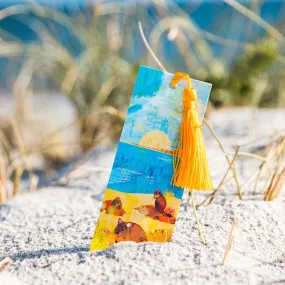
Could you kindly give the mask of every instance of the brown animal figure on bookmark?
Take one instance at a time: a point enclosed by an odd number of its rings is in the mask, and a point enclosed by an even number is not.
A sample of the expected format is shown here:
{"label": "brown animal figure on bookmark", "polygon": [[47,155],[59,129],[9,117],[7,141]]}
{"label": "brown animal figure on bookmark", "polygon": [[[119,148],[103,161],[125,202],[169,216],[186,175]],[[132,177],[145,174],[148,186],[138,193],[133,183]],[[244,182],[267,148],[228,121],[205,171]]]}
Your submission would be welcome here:
{"label": "brown animal figure on bookmark", "polygon": [[175,224],[176,220],[176,219],[173,215],[174,210],[170,208],[172,207],[166,207],[167,205],[167,201],[165,197],[159,189],[157,189],[154,193],[155,205],[143,205],[139,207],[135,208],[135,210],[137,210],[142,214],[151,218],[158,221],[166,223]]}
{"label": "brown animal figure on bookmark", "polygon": [[111,214],[118,216],[123,216],[125,213],[124,208],[123,210],[122,203],[120,197],[117,197],[113,200],[109,200],[103,201],[102,207],[100,211],[103,212],[105,209],[106,213]]}
{"label": "brown animal figure on bookmark", "polygon": [[142,242],[146,242],[147,240],[146,234],[142,227],[139,225],[135,223],[131,222],[124,222],[123,220],[119,218],[118,223],[114,231],[115,237],[115,242],[128,241],[132,241],[137,243]]}

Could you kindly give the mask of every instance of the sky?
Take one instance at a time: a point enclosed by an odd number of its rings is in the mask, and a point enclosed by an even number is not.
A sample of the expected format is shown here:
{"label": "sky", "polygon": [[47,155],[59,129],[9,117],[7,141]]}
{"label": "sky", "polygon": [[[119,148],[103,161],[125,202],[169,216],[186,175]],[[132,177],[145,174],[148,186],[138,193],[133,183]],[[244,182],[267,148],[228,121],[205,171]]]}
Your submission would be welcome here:
{"label": "sky", "polygon": [[[186,86],[182,81],[175,89],[170,89],[169,87],[173,74],[164,72],[146,67],[141,66],[139,70],[131,101],[127,116],[121,136],[121,141],[124,141],[139,144],[139,142],[145,134],[153,130],[160,130],[167,134],[172,144],[172,150],[179,129],[183,108],[182,97],[183,91]],[[211,84],[193,80],[191,85],[196,89],[199,103],[199,109],[201,118],[203,117],[208,100],[211,88]]]}

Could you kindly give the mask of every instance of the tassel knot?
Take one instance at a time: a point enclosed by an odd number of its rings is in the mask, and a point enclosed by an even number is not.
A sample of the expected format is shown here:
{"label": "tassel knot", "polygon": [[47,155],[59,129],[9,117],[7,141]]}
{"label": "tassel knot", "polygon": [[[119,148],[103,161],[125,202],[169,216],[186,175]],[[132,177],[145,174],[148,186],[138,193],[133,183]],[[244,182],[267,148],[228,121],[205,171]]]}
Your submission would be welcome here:
{"label": "tassel knot", "polygon": [[181,79],[185,79],[187,82],[187,88],[184,89],[183,98],[184,111],[182,117],[179,134],[174,151],[173,157],[174,173],[172,180],[172,184],[178,187],[184,188],[189,191],[195,190],[200,191],[213,189],[213,185],[210,173],[206,156],[206,152],[202,132],[202,127],[197,108],[197,96],[195,88],[191,88],[191,78],[185,73],[177,72],[170,83],[175,87]]}
{"label": "tassel knot", "polygon": [[183,98],[184,111],[190,110],[191,109],[195,109],[197,108],[196,103],[196,90],[193,88],[189,89],[185,89],[184,91]]}

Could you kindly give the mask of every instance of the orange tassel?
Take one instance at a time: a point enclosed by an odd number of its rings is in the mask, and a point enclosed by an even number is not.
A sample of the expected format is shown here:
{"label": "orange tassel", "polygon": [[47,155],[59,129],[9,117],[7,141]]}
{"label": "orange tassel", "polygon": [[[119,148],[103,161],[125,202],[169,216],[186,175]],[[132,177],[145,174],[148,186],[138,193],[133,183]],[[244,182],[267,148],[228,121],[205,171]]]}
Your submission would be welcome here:
{"label": "orange tassel", "polygon": [[185,73],[177,72],[174,76],[171,82],[171,86],[176,86],[181,79],[186,79],[188,87],[184,89],[183,98],[184,110],[180,127],[180,132],[174,150],[173,158],[174,170],[174,174],[172,180],[172,184],[178,187],[184,188],[188,191],[196,190],[202,191],[214,189],[207,160],[205,147],[202,132],[202,126],[197,109],[196,94],[196,90],[191,87],[191,81],[189,76]]}

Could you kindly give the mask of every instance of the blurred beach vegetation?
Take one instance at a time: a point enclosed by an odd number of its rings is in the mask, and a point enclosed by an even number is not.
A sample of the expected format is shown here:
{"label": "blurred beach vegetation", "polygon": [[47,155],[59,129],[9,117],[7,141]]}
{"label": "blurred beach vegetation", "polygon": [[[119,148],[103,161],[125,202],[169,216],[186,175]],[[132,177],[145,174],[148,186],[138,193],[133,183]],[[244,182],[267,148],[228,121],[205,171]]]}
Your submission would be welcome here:
{"label": "blurred beach vegetation", "polygon": [[[273,26],[265,23],[258,13],[262,8],[262,1],[253,1],[243,10],[232,0],[227,0],[222,5],[230,5],[233,12],[232,17],[218,17],[218,21],[210,24],[218,28],[230,25],[244,25],[243,31],[249,30],[256,31],[253,26],[264,29],[263,33],[252,34],[249,42],[241,41],[231,36],[227,37],[215,34],[199,27],[191,15],[200,7],[197,3],[179,5],[176,1],[130,1],[98,2],[74,9],[68,14],[65,10],[31,1],[23,4],[11,5],[0,10],[0,23],[10,18],[28,29],[33,35],[33,40],[26,40],[11,30],[0,27],[0,55],[3,66],[2,93],[8,92],[16,105],[15,126],[19,125],[18,139],[10,138],[10,132],[3,128],[0,136],[4,150],[3,154],[8,157],[7,164],[11,166],[10,153],[12,149],[17,149],[23,156],[37,151],[56,161],[66,160],[66,156],[45,151],[46,147],[54,148],[53,144],[48,145],[46,135],[36,148],[28,146],[24,139],[20,144],[22,122],[31,116],[27,101],[47,90],[63,95],[72,103],[77,114],[76,121],[69,123],[76,125],[80,131],[79,147],[84,151],[88,151],[98,144],[111,142],[119,137],[139,64],[158,68],[155,62],[144,47],[136,24],[141,21],[151,47],[170,72],[185,71],[194,78],[212,83],[213,89],[209,103],[215,108],[226,106],[284,107],[285,103],[283,74],[285,70],[284,37],[278,30],[285,24],[280,20]],[[10,166],[10,174],[14,173],[15,178],[23,171],[17,167],[23,163],[22,159],[13,170]],[[230,61],[226,58],[227,48],[236,50]],[[65,126],[53,129],[52,136],[56,136]],[[225,52],[217,56],[213,44]],[[8,124],[12,130],[12,124]]]}

